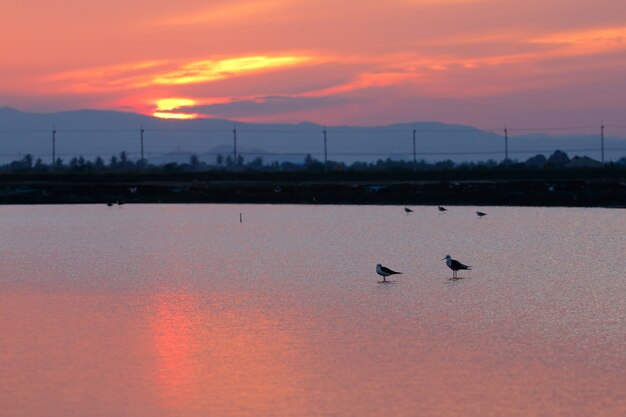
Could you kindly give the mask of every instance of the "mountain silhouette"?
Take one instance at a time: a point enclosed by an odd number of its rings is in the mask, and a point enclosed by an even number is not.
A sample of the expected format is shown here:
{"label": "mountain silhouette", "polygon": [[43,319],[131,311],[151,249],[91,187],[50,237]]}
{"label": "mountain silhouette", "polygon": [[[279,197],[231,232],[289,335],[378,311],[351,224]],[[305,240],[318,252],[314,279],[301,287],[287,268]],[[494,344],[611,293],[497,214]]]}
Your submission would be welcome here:
{"label": "mountain silhouette", "polygon": [[[97,110],[82,110],[51,113],[31,113],[4,107],[0,109],[0,162],[7,162],[28,154],[46,161],[51,158],[52,130],[56,128],[56,155],[66,160],[81,155],[90,160],[100,155],[105,158],[125,150],[132,159],[140,159],[140,128],[144,128],[144,147],[146,159],[159,163],[186,160],[195,153],[204,161],[212,163],[218,153],[227,156],[233,153],[233,130],[236,125],[238,152],[248,161],[259,155],[266,161],[302,161],[307,154],[321,160],[324,156],[323,130],[327,131],[328,159],[350,163],[358,160],[370,162],[380,159],[413,160],[413,129],[416,129],[416,152],[418,160],[437,161],[449,159],[456,162],[470,161],[501,160],[505,157],[503,132],[483,131],[470,126],[430,122],[405,123],[370,127],[348,126],[324,126],[308,122],[292,124],[273,124],[245,123],[219,119],[172,120],[125,112]],[[600,135],[569,135],[556,137],[538,133],[509,137],[509,158],[523,160],[539,153],[548,155],[559,149],[575,155],[600,159]],[[626,139],[608,136],[605,140],[606,160],[617,160],[626,154]]]}

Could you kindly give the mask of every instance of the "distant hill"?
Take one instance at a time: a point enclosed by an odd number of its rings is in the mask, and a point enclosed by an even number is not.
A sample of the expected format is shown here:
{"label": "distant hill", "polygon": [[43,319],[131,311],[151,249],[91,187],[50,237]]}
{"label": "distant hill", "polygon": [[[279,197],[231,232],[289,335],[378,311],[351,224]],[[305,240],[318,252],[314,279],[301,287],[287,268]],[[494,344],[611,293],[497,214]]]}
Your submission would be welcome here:
{"label": "distant hill", "polygon": [[[137,114],[111,111],[85,110],[51,113],[28,113],[9,108],[0,108],[0,162],[15,160],[28,153],[49,163],[52,150],[52,129],[56,129],[56,154],[65,160],[81,155],[90,160],[98,156],[106,158],[125,150],[133,160],[140,158],[140,130],[143,125],[145,157],[152,163],[186,162],[193,153],[206,162],[213,162],[218,154],[225,156],[233,154],[234,121],[216,119],[168,120]],[[387,158],[413,160],[412,132],[415,127],[417,159],[431,161],[450,159],[456,162],[487,160],[502,160],[504,156],[504,140],[501,133],[485,132],[470,126],[428,122],[417,122],[374,127],[340,126],[326,127],[328,159],[347,162],[362,161],[374,161]],[[260,155],[265,162],[282,161],[300,162],[308,153],[321,161],[324,157],[324,127],[313,123],[285,124],[257,124],[236,122],[238,152],[248,161]],[[524,160],[539,153],[547,155],[558,149],[564,150],[571,156],[577,155],[600,159],[600,141],[598,135],[572,135],[555,137],[542,134],[529,134],[509,138],[510,159]],[[616,160],[626,155],[626,138],[606,137],[605,142],[607,160]]]}

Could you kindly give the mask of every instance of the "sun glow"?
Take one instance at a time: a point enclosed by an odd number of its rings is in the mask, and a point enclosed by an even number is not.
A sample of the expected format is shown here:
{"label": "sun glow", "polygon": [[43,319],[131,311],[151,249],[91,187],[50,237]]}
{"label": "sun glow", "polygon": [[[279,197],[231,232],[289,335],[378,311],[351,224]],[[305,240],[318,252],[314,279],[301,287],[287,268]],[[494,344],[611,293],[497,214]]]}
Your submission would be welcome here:
{"label": "sun glow", "polygon": [[195,100],[186,98],[169,98],[165,99],[161,99],[157,101],[157,110],[164,111],[168,111],[177,109],[183,107],[195,106],[197,103]]}
{"label": "sun glow", "polygon": [[154,118],[155,117],[166,119],[179,119],[183,120],[194,119],[201,117],[196,113],[192,113],[170,112],[183,107],[189,107],[194,106],[198,103],[196,100],[185,98],[168,98],[158,100],[156,104],[156,109],[153,113]]}
{"label": "sun glow", "polygon": [[157,111],[153,113],[154,118],[155,117],[165,119],[172,119],[187,120],[199,118],[200,116],[199,114],[195,113],[190,114],[186,113],[177,113],[159,112]]}

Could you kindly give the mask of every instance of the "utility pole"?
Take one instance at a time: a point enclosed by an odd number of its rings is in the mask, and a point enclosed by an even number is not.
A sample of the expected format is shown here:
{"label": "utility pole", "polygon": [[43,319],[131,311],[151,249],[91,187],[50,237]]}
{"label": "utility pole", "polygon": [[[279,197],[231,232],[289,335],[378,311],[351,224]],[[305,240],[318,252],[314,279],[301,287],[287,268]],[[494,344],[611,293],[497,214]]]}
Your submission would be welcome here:
{"label": "utility pole", "polygon": [[506,123],[505,126],[504,130],[505,138],[505,162],[508,161],[509,157],[508,156],[508,129]]}
{"label": "utility pole", "polygon": [[141,157],[140,164],[143,169],[144,163],[144,130],[143,125],[142,123],[140,130],[140,137],[141,153]]}
{"label": "utility pole", "polygon": [[52,139],[52,168],[54,169],[56,165],[56,130],[54,125],[53,124]]}
{"label": "utility pole", "polygon": [[233,160],[234,167],[237,163],[237,135],[236,122],[234,125],[233,131],[234,157],[234,162]]}
{"label": "utility pole", "polygon": [[601,124],[601,161],[603,165],[605,163],[604,148],[604,131],[605,127],[602,119]]}
{"label": "utility pole", "polygon": [[327,131],[325,126],[323,131],[324,139],[324,168],[326,172],[328,169],[327,150]]}
{"label": "utility pole", "polygon": [[413,136],[412,135],[413,145],[413,157],[414,171],[417,171],[417,167],[416,150],[416,132],[415,125],[413,125],[413,132],[412,130]]}

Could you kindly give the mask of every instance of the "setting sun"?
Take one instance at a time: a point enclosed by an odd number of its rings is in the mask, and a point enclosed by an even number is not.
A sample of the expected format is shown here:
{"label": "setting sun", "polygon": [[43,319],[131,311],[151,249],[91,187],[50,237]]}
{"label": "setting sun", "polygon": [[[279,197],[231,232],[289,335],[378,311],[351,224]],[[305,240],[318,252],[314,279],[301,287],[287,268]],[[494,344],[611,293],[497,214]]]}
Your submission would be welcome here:
{"label": "setting sun", "polygon": [[195,119],[201,117],[197,114],[176,113],[158,112],[158,111],[153,113],[153,116],[158,118],[167,119],[177,119],[184,120]]}
{"label": "setting sun", "polygon": [[171,112],[182,107],[189,107],[194,106],[198,103],[196,100],[185,98],[168,98],[166,99],[161,99],[157,101],[156,108],[152,115],[159,118],[166,119],[178,119],[185,120],[198,118],[200,115],[193,113]]}
{"label": "setting sun", "polygon": [[626,238],[626,0],[1,0],[0,5],[0,223],[2,231],[0,281],[0,408],[12,417],[118,416],[139,417],[320,417],[449,417],[626,417]]}
{"label": "setting sun", "polygon": [[[327,0],[238,0],[166,2],[89,2],[89,7],[77,8],[74,0],[59,0],[32,7],[32,2],[3,2],[0,11],[0,48],[6,58],[0,66],[0,105],[31,111],[59,111],[89,108],[147,113],[163,118],[218,117],[231,120],[294,123],[304,120],[320,124],[372,125],[427,120],[485,126],[507,122],[530,126],[557,125],[622,119],[626,96],[624,70],[626,2],[614,0],[549,1],[423,0],[387,0],[331,2]],[[146,98],[193,97],[196,105],[180,102],[146,109]]]}

